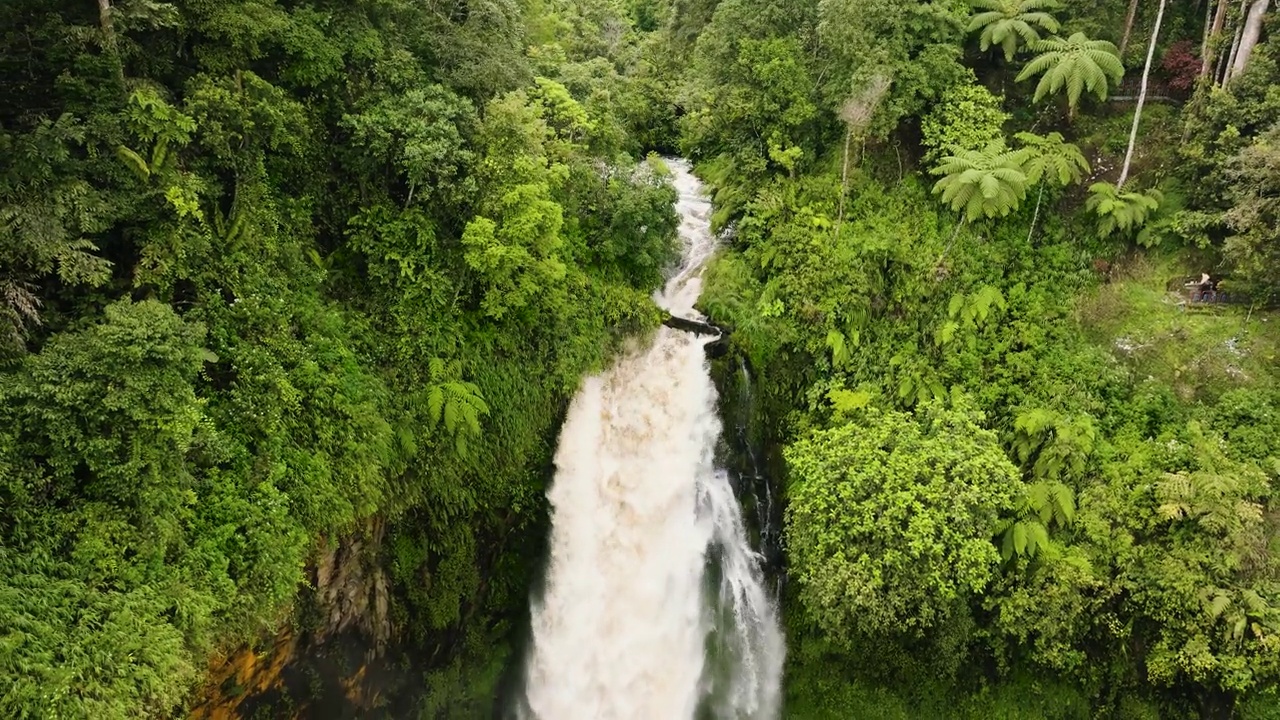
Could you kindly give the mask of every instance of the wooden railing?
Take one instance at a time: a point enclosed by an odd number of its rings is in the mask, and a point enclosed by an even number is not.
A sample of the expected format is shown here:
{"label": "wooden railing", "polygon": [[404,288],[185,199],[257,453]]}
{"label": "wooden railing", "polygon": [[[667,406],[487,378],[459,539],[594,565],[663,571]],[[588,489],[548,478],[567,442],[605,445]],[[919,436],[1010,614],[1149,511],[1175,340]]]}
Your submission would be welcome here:
{"label": "wooden railing", "polygon": [[[1183,103],[1190,99],[1191,90],[1181,90],[1170,87],[1166,81],[1158,78],[1151,78],[1148,83],[1147,94],[1147,102],[1160,102]],[[1108,98],[1112,102],[1136,102],[1141,91],[1141,76],[1139,72],[1125,77]]]}

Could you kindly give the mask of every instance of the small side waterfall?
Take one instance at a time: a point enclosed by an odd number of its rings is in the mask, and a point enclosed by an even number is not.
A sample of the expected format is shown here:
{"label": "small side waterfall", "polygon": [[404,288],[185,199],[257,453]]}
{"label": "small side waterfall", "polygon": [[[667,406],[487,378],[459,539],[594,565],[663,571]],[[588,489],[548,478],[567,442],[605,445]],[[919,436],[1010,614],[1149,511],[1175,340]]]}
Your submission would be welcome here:
{"label": "small side waterfall", "polygon": [[781,598],[784,579],[783,552],[781,533],[783,521],[778,489],[775,485],[768,438],[755,394],[755,381],[745,356],[735,354],[723,360],[719,371],[712,370],[720,392],[722,407],[721,414],[727,425],[724,437],[724,457],[746,516],[752,541],[763,557],[766,574],[775,577],[774,595]]}
{"label": "small side waterfall", "polygon": [[[532,642],[521,715],[528,720],[694,720],[771,720],[779,714],[781,669],[785,650],[774,599],[764,585],[760,554],[753,549],[727,473],[713,461],[721,425],[703,346],[712,339],[663,327],[649,347],[632,350],[605,373],[585,380],[570,408],[555,459],[557,470],[549,495],[553,525],[545,592],[532,606]],[[679,194],[680,233],[685,245],[681,268],[654,299],[674,315],[699,319],[693,307],[701,289],[701,269],[716,247],[709,225],[710,206],[686,164],[672,162]]]}

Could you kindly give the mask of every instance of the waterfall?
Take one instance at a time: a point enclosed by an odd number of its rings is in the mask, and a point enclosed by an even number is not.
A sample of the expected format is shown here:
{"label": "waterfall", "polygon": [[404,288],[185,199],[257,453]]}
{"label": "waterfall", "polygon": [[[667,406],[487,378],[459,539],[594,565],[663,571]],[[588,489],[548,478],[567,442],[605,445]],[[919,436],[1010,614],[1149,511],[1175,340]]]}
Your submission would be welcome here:
{"label": "waterfall", "polygon": [[[760,554],[752,549],[727,473],[715,465],[714,450],[722,429],[716,413],[716,396],[703,346],[711,340],[663,326],[648,347],[631,349],[610,370],[585,380],[571,404],[555,457],[556,474],[548,495],[552,508],[552,528],[545,590],[532,606],[532,637],[521,716],[527,720],[693,720],[694,716],[728,720],[771,720],[778,716],[784,644],[774,599],[765,588]],[[701,288],[701,270],[717,244],[709,228],[710,205],[684,161],[673,161],[684,250],[682,265],[654,299],[674,315],[702,319],[693,308]]]}

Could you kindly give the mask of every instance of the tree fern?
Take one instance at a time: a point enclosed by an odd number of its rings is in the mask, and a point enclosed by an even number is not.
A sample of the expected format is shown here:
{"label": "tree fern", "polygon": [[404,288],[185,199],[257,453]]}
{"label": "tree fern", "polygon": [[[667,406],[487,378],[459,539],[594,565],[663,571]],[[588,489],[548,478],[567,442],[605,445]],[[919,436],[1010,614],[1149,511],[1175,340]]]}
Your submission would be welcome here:
{"label": "tree fern", "polygon": [[967,32],[981,31],[980,40],[981,48],[984,52],[995,45],[1003,50],[1007,62],[1012,60],[1020,45],[1027,46],[1040,41],[1039,29],[1052,33],[1057,32],[1060,26],[1057,20],[1047,11],[1062,8],[1056,0],[972,0],[971,5],[979,12],[970,19]]}
{"label": "tree fern", "polygon": [[467,453],[467,438],[479,436],[481,432],[480,417],[489,414],[489,409],[475,384],[467,381],[450,379],[455,370],[439,358],[432,358],[429,362],[430,384],[426,391],[428,427],[433,431],[442,425],[446,435],[453,439],[456,452],[464,457]]}
{"label": "tree fern", "polygon": [[1245,496],[1251,477],[1235,473],[1200,470],[1192,472],[1168,473],[1156,486],[1158,516],[1167,521],[1192,520],[1211,533],[1226,535],[1237,533],[1245,526],[1256,524],[1262,520],[1261,505]]}
{"label": "tree fern", "polygon": [[1223,640],[1230,645],[1239,645],[1251,634],[1257,638],[1280,631],[1280,607],[1274,606],[1255,590],[1246,588],[1236,590],[1217,587],[1208,587],[1199,592],[1201,607],[1210,620],[1221,623]]}
{"label": "tree fern", "polygon": [[1100,182],[1090,186],[1086,207],[1098,216],[1098,230],[1101,237],[1108,237],[1117,231],[1128,233],[1140,229],[1160,206],[1164,195],[1158,190],[1153,188],[1143,192],[1123,192],[1112,183]]}
{"label": "tree fern", "polygon": [[1018,461],[1024,463],[1031,458],[1034,454],[1045,442],[1044,437],[1051,433],[1057,422],[1057,414],[1044,408],[1033,408],[1018,415],[1015,419],[1012,447],[1015,456]]}
{"label": "tree fern", "polygon": [[1023,152],[1008,149],[1002,141],[997,141],[980,150],[965,150],[953,148],[954,154],[943,158],[931,173],[945,176],[934,185],[933,192],[942,194],[942,200],[954,210],[963,212],[967,220],[972,221],[984,216],[989,218],[1008,215],[1025,198],[1028,179],[1023,169]]}
{"label": "tree fern", "polygon": [[1022,145],[1025,161],[1024,168],[1029,184],[1034,185],[1044,180],[1063,187],[1072,183],[1080,181],[1090,170],[1089,164],[1077,145],[1065,142],[1061,133],[1053,132],[1043,136],[1028,132],[1020,132],[1015,136]]}
{"label": "tree fern", "polygon": [[1046,526],[1056,525],[1062,528],[1074,521],[1076,509],[1074,492],[1065,484],[1058,482],[1041,482],[1029,486],[1027,493],[1027,506],[1029,510],[1034,511]]}
{"label": "tree fern", "polygon": [[1017,414],[1011,446],[1016,459],[1024,465],[1030,464],[1030,472],[1033,477],[1045,481],[1055,481],[1065,473],[1078,476],[1084,473],[1088,459],[1092,455],[1097,439],[1097,429],[1089,415],[1070,417],[1042,408],[1034,408]]}
{"label": "tree fern", "polygon": [[1027,241],[1032,242],[1046,186],[1041,181],[1046,180],[1063,187],[1074,182],[1080,182],[1090,169],[1088,162],[1076,145],[1064,142],[1063,136],[1055,131],[1043,136],[1028,132],[1020,132],[1016,136],[1022,146],[1026,163],[1025,167],[1029,183],[1040,186]]}
{"label": "tree fern", "polygon": [[1001,555],[1007,561],[1016,556],[1030,559],[1051,550],[1050,528],[1067,528],[1074,520],[1076,507],[1074,493],[1068,486],[1058,482],[1040,482],[1027,487],[1018,500],[1012,517],[1002,519],[996,524],[995,532],[1001,539]]}
{"label": "tree fern", "polygon": [[1123,76],[1124,70],[1114,45],[1107,41],[1091,40],[1083,33],[1077,32],[1066,39],[1055,37],[1033,43],[1030,47],[1039,54],[1025,66],[1015,80],[1022,81],[1041,74],[1034,96],[1036,102],[1048,94],[1066,90],[1070,111],[1073,117],[1081,96],[1087,90],[1101,100],[1105,100],[1111,86],[1119,83]]}

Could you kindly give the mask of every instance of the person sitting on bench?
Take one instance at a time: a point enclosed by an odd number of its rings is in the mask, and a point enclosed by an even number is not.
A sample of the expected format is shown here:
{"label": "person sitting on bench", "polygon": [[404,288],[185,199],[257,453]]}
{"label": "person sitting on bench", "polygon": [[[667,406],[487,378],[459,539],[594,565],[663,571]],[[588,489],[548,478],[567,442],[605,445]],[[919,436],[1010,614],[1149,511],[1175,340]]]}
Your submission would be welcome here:
{"label": "person sitting on bench", "polygon": [[1194,302],[1212,302],[1215,296],[1215,284],[1208,273],[1202,273],[1199,282],[1193,281],[1185,283],[1184,287],[1193,288],[1191,292],[1191,300]]}

